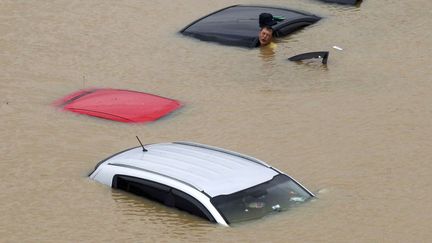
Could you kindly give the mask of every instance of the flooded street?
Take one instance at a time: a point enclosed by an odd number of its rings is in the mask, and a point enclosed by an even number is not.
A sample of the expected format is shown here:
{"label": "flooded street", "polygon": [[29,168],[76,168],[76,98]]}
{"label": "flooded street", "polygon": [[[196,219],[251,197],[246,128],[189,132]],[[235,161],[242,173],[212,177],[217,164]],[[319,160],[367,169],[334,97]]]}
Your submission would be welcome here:
{"label": "flooded street", "polygon": [[[13,1],[0,0],[0,173],[2,180],[0,216],[0,242],[390,242],[428,242],[432,236],[432,195],[428,189],[432,182],[432,70],[429,65],[432,54],[432,2],[424,0],[400,1],[365,1],[358,7],[332,5],[313,0],[261,1],[108,1],[97,0]],[[115,153],[138,145],[135,135],[145,143],[192,141],[229,149],[258,158],[289,174],[318,195],[318,199],[290,211],[228,228],[211,223],[177,210],[109,188],[86,178],[98,162]],[[191,22],[211,12],[235,4],[263,4],[301,10],[323,17],[320,21],[292,35],[278,40],[276,49],[245,49],[204,42],[180,35],[178,31]],[[184,107],[152,124],[126,124],[62,111],[52,106],[52,102],[74,91],[88,87],[116,88],[140,91],[180,100]],[[288,57],[305,52],[326,50],[330,52],[327,66],[317,60],[298,63],[287,61]]]}

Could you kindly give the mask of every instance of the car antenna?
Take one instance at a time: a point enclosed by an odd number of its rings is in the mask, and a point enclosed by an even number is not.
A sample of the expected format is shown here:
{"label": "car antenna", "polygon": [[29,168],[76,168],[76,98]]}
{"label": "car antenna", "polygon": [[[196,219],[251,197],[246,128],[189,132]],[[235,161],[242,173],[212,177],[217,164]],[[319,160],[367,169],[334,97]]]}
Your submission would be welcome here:
{"label": "car antenna", "polygon": [[144,148],[144,146],[141,142],[138,136],[136,136],[136,137],[140,144],[143,149],[143,152],[147,152],[148,150]]}

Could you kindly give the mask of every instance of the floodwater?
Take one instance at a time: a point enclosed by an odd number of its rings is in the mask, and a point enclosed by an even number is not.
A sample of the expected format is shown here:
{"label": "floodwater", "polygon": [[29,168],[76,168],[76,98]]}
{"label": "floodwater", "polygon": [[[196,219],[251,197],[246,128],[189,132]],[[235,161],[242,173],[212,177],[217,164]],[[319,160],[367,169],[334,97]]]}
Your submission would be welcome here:
{"label": "floodwater", "polygon": [[[365,1],[358,7],[331,5],[312,0],[264,1],[269,5],[283,6],[313,13],[323,17],[321,21],[277,42],[276,50],[243,49],[198,41],[178,34],[181,28],[207,13],[237,3],[262,5],[262,1],[142,1],[68,0],[48,1],[0,0],[0,172],[2,183],[0,202],[0,242],[319,242],[429,242],[432,236],[432,194],[430,188],[432,181],[432,71],[430,58],[432,54],[432,2],[425,0],[397,1]],[[286,172],[317,194],[319,199],[293,210],[229,228],[212,224],[183,212],[114,190],[86,178],[97,162],[114,153],[137,145],[136,134],[146,143],[186,140],[213,145],[257,157]],[[89,87],[108,87],[142,91],[180,100],[184,107],[162,119],[148,124],[126,124],[59,111],[50,104],[70,92]],[[328,65],[324,66],[317,59],[296,64],[285,59],[301,52],[330,50]]]}

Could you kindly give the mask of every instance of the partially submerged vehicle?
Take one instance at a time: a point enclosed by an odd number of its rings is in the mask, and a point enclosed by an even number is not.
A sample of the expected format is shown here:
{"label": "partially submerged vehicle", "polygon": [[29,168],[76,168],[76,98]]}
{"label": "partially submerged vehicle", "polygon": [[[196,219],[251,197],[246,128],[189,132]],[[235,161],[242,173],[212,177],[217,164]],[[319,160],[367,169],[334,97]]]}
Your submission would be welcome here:
{"label": "partially submerged vehicle", "polygon": [[319,51],[317,52],[311,52],[299,54],[288,58],[288,60],[293,61],[300,61],[308,59],[322,58],[322,64],[327,64],[327,61],[329,56],[329,52],[327,51]]}
{"label": "partially submerged vehicle", "polygon": [[278,22],[276,25],[272,26],[274,37],[281,37],[286,36],[296,31],[314,23],[322,19],[315,15],[310,14],[284,8],[264,6],[240,5],[234,5],[222,9],[212,13],[197,20],[190,24],[180,31],[183,35],[190,36],[205,41],[209,41],[227,45],[246,47],[252,48],[259,45],[258,35],[260,28],[258,20],[258,16],[262,13],[269,13],[273,15]]}
{"label": "partially submerged vehicle", "polygon": [[172,142],[143,145],[122,151],[98,163],[89,177],[94,180],[113,188],[123,190],[164,204],[190,213],[216,223],[227,226],[230,224],[263,217],[267,215],[287,210],[312,199],[315,195],[291,177],[266,163],[252,157],[235,152],[202,144],[187,142]]}
{"label": "partially submerged vehicle", "polygon": [[181,107],[181,103],[175,100],[151,94],[135,91],[118,89],[96,88],[91,88],[74,92],[54,102],[54,105],[60,107],[65,110],[81,114],[122,122],[147,122],[156,120]]}

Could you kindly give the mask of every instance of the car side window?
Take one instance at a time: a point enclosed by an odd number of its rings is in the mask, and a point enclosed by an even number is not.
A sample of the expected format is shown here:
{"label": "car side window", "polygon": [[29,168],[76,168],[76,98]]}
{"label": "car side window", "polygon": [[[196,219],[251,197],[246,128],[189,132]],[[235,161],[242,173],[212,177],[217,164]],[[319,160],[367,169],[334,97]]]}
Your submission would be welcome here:
{"label": "car side window", "polygon": [[118,189],[126,191],[136,195],[140,196],[162,203],[164,203],[166,197],[170,189],[169,187],[156,183],[150,181],[146,181],[141,179],[128,176],[114,176],[112,187]]}
{"label": "car side window", "polygon": [[173,207],[190,213],[215,223],[215,221],[209,211],[197,200],[191,196],[179,190],[171,188],[165,185],[151,181],[134,177],[122,175],[116,175],[113,179],[112,187],[118,189],[126,191],[134,194],[140,196],[162,203],[169,207]]}
{"label": "car side window", "polygon": [[209,211],[197,200],[191,196],[181,191],[174,189],[172,189],[172,193],[174,197],[175,205],[176,208],[186,211],[194,215],[207,219],[212,222],[216,222],[215,220]]}

